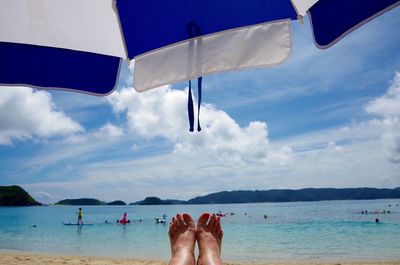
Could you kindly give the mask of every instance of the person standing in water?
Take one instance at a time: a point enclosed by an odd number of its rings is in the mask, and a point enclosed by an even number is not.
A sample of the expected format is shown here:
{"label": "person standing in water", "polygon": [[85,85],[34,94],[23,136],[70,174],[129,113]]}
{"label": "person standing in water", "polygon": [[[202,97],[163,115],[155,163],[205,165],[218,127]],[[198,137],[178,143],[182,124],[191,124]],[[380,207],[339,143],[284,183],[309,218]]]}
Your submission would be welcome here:
{"label": "person standing in water", "polygon": [[83,218],[82,220],[83,216],[83,213],[82,208],[79,208],[78,217],[78,222],[76,223],[81,224],[83,224]]}

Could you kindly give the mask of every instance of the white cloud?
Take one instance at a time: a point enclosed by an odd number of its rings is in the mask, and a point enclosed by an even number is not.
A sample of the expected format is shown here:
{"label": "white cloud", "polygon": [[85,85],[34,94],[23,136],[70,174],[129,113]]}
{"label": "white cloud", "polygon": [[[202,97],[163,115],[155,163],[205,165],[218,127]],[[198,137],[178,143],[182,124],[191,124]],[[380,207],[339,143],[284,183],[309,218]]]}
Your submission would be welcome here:
{"label": "white cloud", "polygon": [[202,104],[200,119],[203,130],[199,133],[188,133],[187,102],[187,91],[173,90],[169,85],[153,90],[139,94],[132,88],[126,88],[118,92],[113,93],[109,98],[110,103],[115,111],[119,113],[126,113],[129,128],[131,132],[145,139],[151,139],[160,138],[168,140],[173,146],[174,153],[205,152],[225,161],[237,162],[241,161],[261,163],[271,163],[284,164],[290,160],[291,150],[288,146],[274,149],[269,145],[267,125],[265,122],[255,121],[244,127],[240,127],[226,112],[216,109],[214,105]]}
{"label": "white cloud", "polygon": [[83,131],[82,126],[67,116],[63,112],[56,110],[50,94],[45,91],[34,91],[30,88],[24,87],[0,87],[0,144],[11,144],[15,140],[23,140],[33,138],[45,138],[57,136],[64,136]]}
{"label": "white cloud", "polygon": [[395,117],[400,118],[400,72],[396,72],[394,79],[391,85],[387,91],[386,94],[368,103],[366,107],[366,110],[368,113],[380,115],[386,117]]}
{"label": "white cloud", "polygon": [[383,117],[380,122],[384,131],[381,137],[382,137],[383,143],[387,150],[387,156],[390,161],[394,163],[400,163],[400,72],[396,72],[395,76],[390,87],[384,95],[368,103],[365,109],[369,113],[379,115]]}
{"label": "white cloud", "polygon": [[109,123],[107,123],[96,132],[94,132],[94,135],[97,137],[103,138],[104,137],[120,137],[124,135],[124,133],[122,129],[113,125]]}
{"label": "white cloud", "polygon": [[[99,154],[107,152],[108,154],[112,154],[109,149],[114,149],[116,144],[123,139],[124,133],[122,129],[112,124],[108,123],[96,130],[80,134],[76,134],[54,141],[46,146],[35,156],[30,158],[24,162],[22,167],[32,173],[41,171],[48,167],[59,164],[66,161],[70,163],[75,170],[78,166],[77,164],[99,156]],[[64,168],[63,173],[67,173],[68,168]],[[58,177],[62,176],[61,172],[58,172]]]}
{"label": "white cloud", "polygon": [[337,145],[335,141],[329,141],[327,145],[328,150],[334,151],[335,152],[339,152],[343,151],[343,147],[338,145]]}
{"label": "white cloud", "polygon": [[[377,115],[363,122],[353,123],[343,127],[331,128],[283,139],[273,145],[289,145],[294,149],[291,162],[287,167],[287,170],[275,184],[293,188],[299,183],[301,187],[351,187],[360,186],[395,187],[400,185],[400,112],[396,109],[400,105],[399,96],[400,74],[396,73],[394,80],[384,95],[369,102],[365,108],[366,112]],[[269,176],[279,176],[279,172],[269,172]],[[270,184],[275,185],[272,177]]]}

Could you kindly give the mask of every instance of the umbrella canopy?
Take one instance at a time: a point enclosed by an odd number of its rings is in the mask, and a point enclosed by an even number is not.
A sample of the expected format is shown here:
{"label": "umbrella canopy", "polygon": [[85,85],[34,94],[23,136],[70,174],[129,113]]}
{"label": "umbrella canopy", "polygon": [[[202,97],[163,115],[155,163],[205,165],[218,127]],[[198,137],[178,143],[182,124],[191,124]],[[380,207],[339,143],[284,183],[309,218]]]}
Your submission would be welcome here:
{"label": "umbrella canopy", "polygon": [[290,55],[291,45],[290,27],[291,21],[302,17],[308,11],[316,45],[321,48],[328,48],[354,29],[399,4],[400,0],[291,0],[233,0],[170,0],[166,1],[152,0],[102,0],[92,1],[70,0],[1,0],[0,8],[0,85],[24,85],[50,89],[64,89],[102,95],[109,94],[115,88],[122,59],[135,59],[134,87],[140,92],[162,85],[195,78],[211,73],[274,65],[282,62]]}

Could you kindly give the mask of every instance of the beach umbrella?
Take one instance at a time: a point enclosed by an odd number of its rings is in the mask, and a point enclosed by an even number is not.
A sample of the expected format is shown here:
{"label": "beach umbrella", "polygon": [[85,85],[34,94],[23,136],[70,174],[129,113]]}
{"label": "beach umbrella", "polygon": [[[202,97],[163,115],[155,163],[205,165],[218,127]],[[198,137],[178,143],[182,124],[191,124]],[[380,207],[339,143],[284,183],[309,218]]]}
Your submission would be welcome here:
{"label": "beach umbrella", "polygon": [[[98,95],[108,95],[115,88],[122,59],[135,60],[134,86],[137,91],[144,91],[163,85],[197,78],[201,89],[201,77],[212,73],[276,65],[286,60],[291,51],[291,20],[301,21],[308,13],[316,45],[320,48],[328,48],[355,29],[377,16],[399,5],[400,0],[134,0],[0,0],[0,85],[21,85],[49,89],[62,89],[83,92]],[[201,92],[197,97],[201,100]]]}

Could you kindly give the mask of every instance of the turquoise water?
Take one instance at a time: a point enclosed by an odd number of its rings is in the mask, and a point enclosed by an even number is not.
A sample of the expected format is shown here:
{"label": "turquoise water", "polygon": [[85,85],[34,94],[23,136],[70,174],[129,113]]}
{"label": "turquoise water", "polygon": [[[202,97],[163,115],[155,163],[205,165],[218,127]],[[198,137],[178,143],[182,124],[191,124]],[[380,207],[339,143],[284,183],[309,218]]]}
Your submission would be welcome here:
{"label": "turquoise water", "polygon": [[[236,213],[222,219],[224,234],[222,254],[224,260],[238,261],[279,260],[361,260],[365,259],[382,260],[400,260],[400,206],[400,200],[372,200],[370,201],[346,201],[244,204],[202,205],[140,206],[84,206],[84,221],[94,225],[81,227],[63,225],[64,222],[76,222],[77,207],[61,206],[10,208],[0,206],[0,249],[10,249],[42,252],[120,257],[168,259],[169,255],[168,225],[156,224],[152,218],[159,217],[164,213],[170,218],[177,213],[187,212],[196,218],[203,212],[216,212],[220,210],[225,213]],[[135,221],[126,226],[115,224],[116,220],[122,218],[123,212],[127,212],[130,219]],[[372,211],[391,210],[391,214],[360,214],[364,210]],[[375,224],[375,218],[379,218],[381,223]],[[264,220],[264,214],[268,214],[268,219]],[[105,219],[113,224],[105,224]]]}

